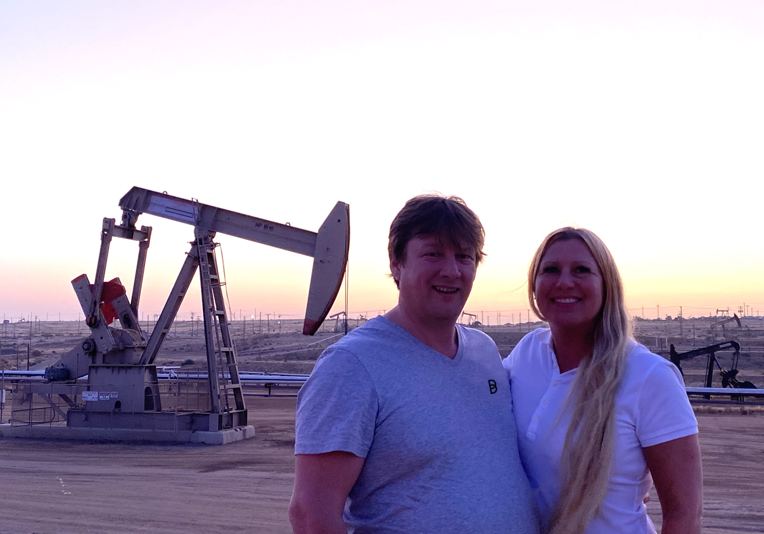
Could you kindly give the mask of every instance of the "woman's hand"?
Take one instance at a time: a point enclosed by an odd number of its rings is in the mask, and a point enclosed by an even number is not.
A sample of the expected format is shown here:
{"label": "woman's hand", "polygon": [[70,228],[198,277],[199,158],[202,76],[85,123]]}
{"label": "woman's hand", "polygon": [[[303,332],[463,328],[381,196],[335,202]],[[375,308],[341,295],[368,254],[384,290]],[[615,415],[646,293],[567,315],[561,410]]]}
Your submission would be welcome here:
{"label": "woman's hand", "polygon": [[701,530],[703,480],[700,448],[697,434],[643,448],[645,459],[651,472],[661,506],[663,520],[661,534],[700,534]]}

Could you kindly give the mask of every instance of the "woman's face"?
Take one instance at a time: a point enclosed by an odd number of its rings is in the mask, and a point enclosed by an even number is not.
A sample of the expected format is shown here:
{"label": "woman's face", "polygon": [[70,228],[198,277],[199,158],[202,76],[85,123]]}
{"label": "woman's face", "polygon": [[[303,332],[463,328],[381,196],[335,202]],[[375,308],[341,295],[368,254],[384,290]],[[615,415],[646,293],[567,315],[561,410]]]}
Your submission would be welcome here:
{"label": "woman's face", "polygon": [[548,247],[541,260],[535,283],[535,293],[537,306],[552,328],[580,328],[587,332],[594,328],[603,305],[604,292],[602,276],[597,264],[585,243],[579,239],[560,240]]}

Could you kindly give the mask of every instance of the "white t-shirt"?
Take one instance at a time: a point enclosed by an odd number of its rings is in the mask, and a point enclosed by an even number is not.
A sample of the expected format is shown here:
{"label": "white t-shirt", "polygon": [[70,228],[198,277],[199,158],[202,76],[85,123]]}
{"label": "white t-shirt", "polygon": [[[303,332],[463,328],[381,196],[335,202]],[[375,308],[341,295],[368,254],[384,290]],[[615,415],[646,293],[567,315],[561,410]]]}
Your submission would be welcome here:
{"label": "white t-shirt", "polygon": [[[697,423],[687,397],[682,378],[675,366],[665,359],[649,352],[644,346],[634,343],[626,361],[626,370],[616,398],[616,444],[608,491],[598,516],[591,521],[585,534],[634,534],[655,533],[654,526],[647,515],[643,500],[653,483],[641,448],[651,446],[697,433]],[[560,463],[565,436],[574,404],[568,397],[576,376],[577,368],[560,374],[551,343],[551,332],[547,329],[537,329],[523,338],[503,363],[509,375],[521,458],[529,478],[543,521],[548,522],[561,490]]]}

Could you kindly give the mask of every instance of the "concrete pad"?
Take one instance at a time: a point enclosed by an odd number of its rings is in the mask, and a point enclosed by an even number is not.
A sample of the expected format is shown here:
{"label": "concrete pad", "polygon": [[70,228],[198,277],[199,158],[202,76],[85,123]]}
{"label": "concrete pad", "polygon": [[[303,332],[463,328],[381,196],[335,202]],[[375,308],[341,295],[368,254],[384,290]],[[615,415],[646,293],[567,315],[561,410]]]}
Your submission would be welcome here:
{"label": "concrete pad", "polygon": [[131,429],[79,428],[72,428],[64,426],[12,426],[4,423],[0,428],[0,438],[15,438],[53,440],[77,440],[115,442],[156,442],[197,443],[213,445],[222,445],[253,438],[256,430],[250,425],[233,429],[227,429],[220,431],[178,431]]}

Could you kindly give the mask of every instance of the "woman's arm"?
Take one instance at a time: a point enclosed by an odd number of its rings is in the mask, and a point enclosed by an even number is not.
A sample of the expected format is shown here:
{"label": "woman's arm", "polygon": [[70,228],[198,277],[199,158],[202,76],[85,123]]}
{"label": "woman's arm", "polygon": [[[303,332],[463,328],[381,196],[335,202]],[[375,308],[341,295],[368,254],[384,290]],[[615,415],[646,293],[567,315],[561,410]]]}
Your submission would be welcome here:
{"label": "woman's arm", "polygon": [[695,434],[652,446],[643,448],[645,458],[653,478],[661,506],[663,521],[661,534],[700,534],[701,530],[703,480],[700,448],[697,434]]}

